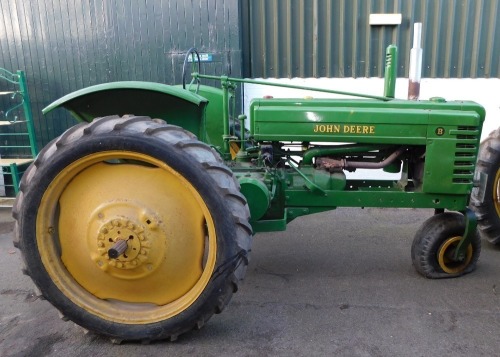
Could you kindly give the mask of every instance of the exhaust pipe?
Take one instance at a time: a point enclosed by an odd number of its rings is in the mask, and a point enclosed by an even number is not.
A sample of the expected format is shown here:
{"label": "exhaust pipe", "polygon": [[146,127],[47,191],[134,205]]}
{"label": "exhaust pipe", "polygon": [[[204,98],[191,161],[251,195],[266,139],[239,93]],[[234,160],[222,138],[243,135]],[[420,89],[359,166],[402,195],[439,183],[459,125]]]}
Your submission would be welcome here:
{"label": "exhaust pipe", "polygon": [[420,93],[420,87],[422,68],[422,50],[421,46],[422,28],[422,23],[414,23],[414,31],[413,46],[410,52],[409,76],[408,97],[409,100],[418,100]]}

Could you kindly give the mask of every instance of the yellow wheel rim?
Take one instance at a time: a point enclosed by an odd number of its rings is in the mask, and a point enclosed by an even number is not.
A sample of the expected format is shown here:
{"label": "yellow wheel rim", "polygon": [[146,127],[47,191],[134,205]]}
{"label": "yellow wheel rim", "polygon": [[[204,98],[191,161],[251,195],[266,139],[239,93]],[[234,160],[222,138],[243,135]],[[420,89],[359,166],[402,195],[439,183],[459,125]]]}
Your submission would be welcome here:
{"label": "yellow wheel rim", "polygon": [[455,249],[458,245],[462,237],[457,236],[446,240],[441,246],[438,251],[438,262],[441,269],[445,272],[449,274],[455,274],[464,271],[469,264],[472,258],[473,252],[472,244],[468,246],[465,259],[461,262],[454,261],[452,258]]}
{"label": "yellow wheel rim", "polygon": [[498,169],[494,179],[493,186],[493,200],[497,215],[500,217],[500,187],[499,183],[500,179],[500,169]]}
{"label": "yellow wheel rim", "polygon": [[[216,263],[216,234],[213,220],[205,203],[195,188],[181,175],[165,163],[146,155],[132,152],[108,151],[87,156],[74,162],[59,173],[46,190],[40,204],[36,222],[37,243],[41,259],[48,273],[61,292],[76,304],[91,313],[104,319],[120,323],[137,324],[151,323],[167,319],[183,311],[195,302],[208,284]],[[126,242],[126,250],[114,260],[108,253],[118,240]]]}

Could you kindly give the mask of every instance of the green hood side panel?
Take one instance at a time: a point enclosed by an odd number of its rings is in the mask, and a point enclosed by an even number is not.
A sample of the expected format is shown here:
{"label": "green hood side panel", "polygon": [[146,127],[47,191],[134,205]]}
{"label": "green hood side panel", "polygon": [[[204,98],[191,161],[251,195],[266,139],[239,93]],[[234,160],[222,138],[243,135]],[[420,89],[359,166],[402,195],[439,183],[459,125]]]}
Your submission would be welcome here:
{"label": "green hood side panel", "polygon": [[149,116],[166,120],[170,124],[177,125],[197,135],[200,140],[207,141],[205,133],[205,110],[208,103],[207,99],[183,89],[159,83],[130,81],[101,84],[85,88],[66,95],[43,109],[44,115],[59,107],[67,109],[77,120],[90,122],[97,117],[112,115],[124,115],[128,114]]}
{"label": "green hood side panel", "polygon": [[[198,89],[198,95],[199,95],[207,99],[209,103],[207,106],[205,114],[205,126],[207,142],[214,146],[223,147],[223,142],[224,126],[223,120],[224,116],[223,97],[223,90],[215,87],[204,85],[200,85]],[[192,85],[190,89],[191,93],[198,87],[196,85]],[[176,85],[175,88],[182,88],[182,85]],[[230,103],[233,99],[230,94]]]}

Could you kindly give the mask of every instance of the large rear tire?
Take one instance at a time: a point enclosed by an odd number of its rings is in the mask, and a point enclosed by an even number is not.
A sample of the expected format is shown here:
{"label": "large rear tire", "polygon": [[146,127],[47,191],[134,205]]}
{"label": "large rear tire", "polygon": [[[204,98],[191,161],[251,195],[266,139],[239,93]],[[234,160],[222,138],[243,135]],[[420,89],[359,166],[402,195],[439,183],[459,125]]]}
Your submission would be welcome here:
{"label": "large rear tire", "polygon": [[176,339],[180,334],[202,326],[214,314],[223,310],[245,273],[252,232],[250,225],[248,205],[239,191],[239,184],[215,151],[181,128],[145,117],[128,116],[121,118],[116,116],[97,119],[89,124],[78,124],[45,147],[24,175],[13,212],[16,222],[14,243],[22,252],[26,273],[31,277],[43,296],[67,318],[89,330],[111,337],[114,341],[137,340],[145,342],[161,339]]}
{"label": "large rear tire", "polygon": [[478,219],[478,227],[483,237],[493,244],[500,245],[500,128],[490,133],[489,137],[481,144],[476,170],[476,180],[485,183],[482,187],[475,187],[472,192],[470,206],[475,212]]}

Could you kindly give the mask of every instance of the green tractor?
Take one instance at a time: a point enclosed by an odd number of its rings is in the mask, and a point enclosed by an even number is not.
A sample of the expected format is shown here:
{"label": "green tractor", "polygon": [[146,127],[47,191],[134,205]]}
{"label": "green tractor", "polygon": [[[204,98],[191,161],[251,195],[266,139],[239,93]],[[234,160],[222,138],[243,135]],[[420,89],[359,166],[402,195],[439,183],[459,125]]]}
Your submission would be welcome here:
{"label": "green tractor", "polygon": [[[473,271],[480,253],[479,229],[494,243],[500,243],[499,135],[497,131],[479,149],[485,110],[478,103],[434,98],[428,101],[394,100],[396,49],[388,47],[384,96],[374,96],[326,90],[322,91],[359,97],[355,99],[253,99],[248,117],[234,113],[235,88],[238,83],[259,81],[191,74],[192,81],[178,86],[144,82],[119,82],[96,85],[67,95],[44,109],[44,114],[62,106],[81,122],[47,145],[23,176],[12,214],[16,220],[14,245],[22,251],[25,272],[39,289],[39,294],[55,306],[64,318],[73,321],[86,329],[110,337],[113,341],[175,339],[182,333],[202,327],[214,313],[220,313],[236,291],[248,265],[253,233],[285,230],[288,223],[298,217],[342,207],[385,207],[430,208],[435,212],[417,232],[410,252],[416,271],[428,278],[456,277]],[[381,169],[398,175],[394,180],[363,180],[346,178],[346,172],[361,169]],[[199,84],[203,78],[221,80],[221,89]],[[196,50],[190,50],[183,65],[186,71],[191,56],[199,67]]]}

